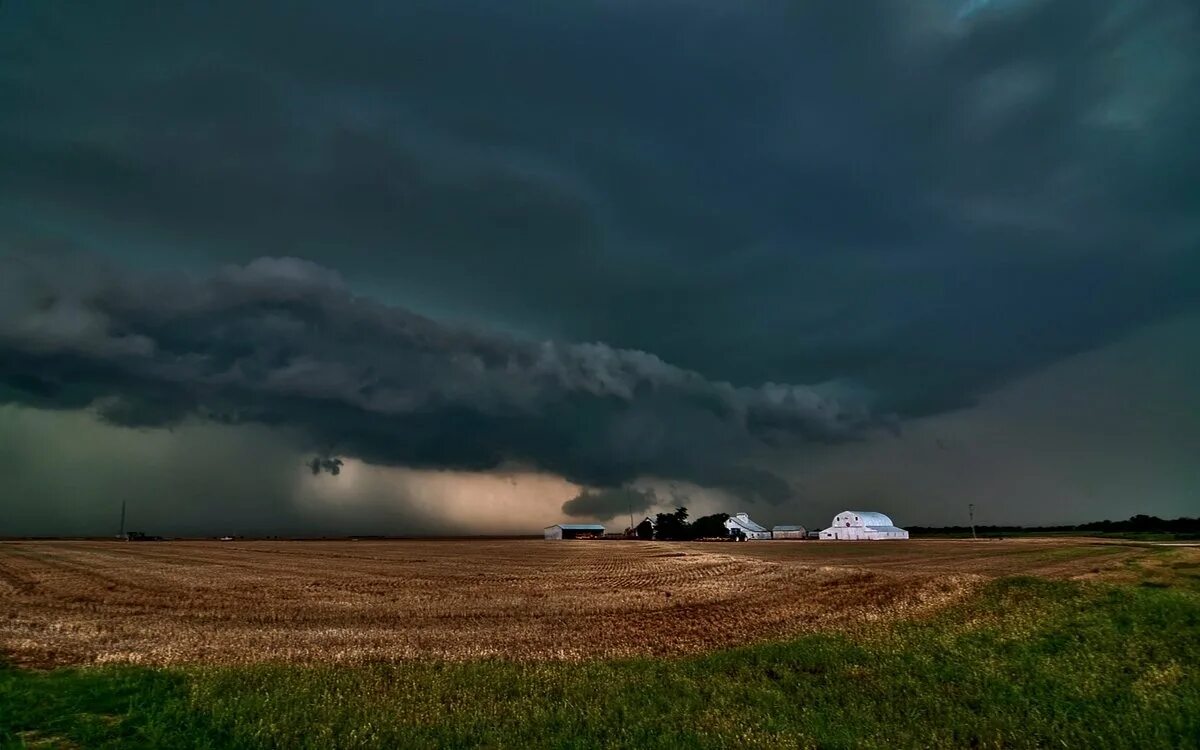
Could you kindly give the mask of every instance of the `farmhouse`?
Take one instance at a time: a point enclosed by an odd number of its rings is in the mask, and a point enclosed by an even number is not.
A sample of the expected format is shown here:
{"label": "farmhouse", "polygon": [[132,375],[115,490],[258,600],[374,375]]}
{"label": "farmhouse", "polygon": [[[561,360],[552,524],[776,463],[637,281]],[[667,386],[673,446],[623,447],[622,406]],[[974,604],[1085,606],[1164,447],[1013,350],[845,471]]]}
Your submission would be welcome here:
{"label": "farmhouse", "polygon": [[746,513],[739,513],[728,518],[725,522],[725,527],[729,532],[731,536],[739,536],[749,539],[771,539],[771,532],[764,527],[752,521]]}
{"label": "farmhouse", "polygon": [[547,540],[580,539],[602,538],[606,529],[603,525],[595,524],[558,524],[544,528],[544,538]]}
{"label": "farmhouse", "polygon": [[834,518],[830,527],[820,532],[820,540],[872,540],[909,539],[908,532],[895,526],[890,518],[882,513],[859,511],[843,511]]}
{"label": "farmhouse", "polygon": [[807,539],[807,534],[805,527],[798,525],[777,525],[772,528],[772,539]]}

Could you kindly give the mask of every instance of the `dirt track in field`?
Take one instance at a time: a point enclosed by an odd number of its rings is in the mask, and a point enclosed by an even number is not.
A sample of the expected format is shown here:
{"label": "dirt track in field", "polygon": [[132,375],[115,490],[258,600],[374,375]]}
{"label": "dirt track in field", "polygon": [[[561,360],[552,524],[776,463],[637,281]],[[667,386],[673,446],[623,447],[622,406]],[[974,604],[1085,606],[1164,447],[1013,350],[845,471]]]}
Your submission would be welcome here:
{"label": "dirt track in field", "polygon": [[1063,577],[1104,575],[1149,552],[1135,545],[1043,539],[994,541],[672,543],[645,542],[443,541],[233,542],[0,542],[0,654],[18,663],[40,666],[74,663],[240,663],[263,661],[358,663],[423,658],[575,659],[608,656],[683,654],[820,629],[853,628],[885,618],[919,615],[959,599],[989,577],[1019,573]]}

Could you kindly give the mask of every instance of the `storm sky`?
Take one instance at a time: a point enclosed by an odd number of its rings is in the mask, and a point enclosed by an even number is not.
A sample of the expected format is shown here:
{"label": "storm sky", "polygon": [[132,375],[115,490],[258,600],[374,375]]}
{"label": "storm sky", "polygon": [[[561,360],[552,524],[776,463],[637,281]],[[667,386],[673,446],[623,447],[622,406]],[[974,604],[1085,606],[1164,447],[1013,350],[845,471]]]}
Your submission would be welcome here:
{"label": "storm sky", "polygon": [[651,0],[559,3],[367,2],[58,3],[9,0],[0,6],[0,535],[114,533],[122,500],[135,526],[160,534],[528,533],[563,519],[610,523],[684,503],[695,512],[746,511],[762,522],[820,525],[846,506],[889,513],[900,525],[964,523],[969,502],[981,523],[1067,523],[1140,514],[1196,515],[1200,498],[1200,10],[1189,0],[867,0],[851,3]]}

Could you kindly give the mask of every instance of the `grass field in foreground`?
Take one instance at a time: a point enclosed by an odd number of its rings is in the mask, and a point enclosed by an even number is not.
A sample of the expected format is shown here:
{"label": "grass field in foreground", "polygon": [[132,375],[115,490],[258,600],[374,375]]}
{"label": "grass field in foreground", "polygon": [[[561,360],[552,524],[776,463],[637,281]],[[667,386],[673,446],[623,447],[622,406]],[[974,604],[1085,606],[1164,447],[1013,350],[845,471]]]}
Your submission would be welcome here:
{"label": "grass field in foreground", "polygon": [[1200,743],[1200,600],[1195,563],[1170,563],[1166,557],[1152,578],[1130,586],[1011,577],[994,581],[966,601],[929,619],[892,623],[862,634],[825,634],[683,659],[520,663],[500,662],[420,663],[351,667],[258,666],[157,669],[122,667],[63,669],[45,672],[0,669],[0,743],[5,746],[92,747],[633,747],[1197,747]]}

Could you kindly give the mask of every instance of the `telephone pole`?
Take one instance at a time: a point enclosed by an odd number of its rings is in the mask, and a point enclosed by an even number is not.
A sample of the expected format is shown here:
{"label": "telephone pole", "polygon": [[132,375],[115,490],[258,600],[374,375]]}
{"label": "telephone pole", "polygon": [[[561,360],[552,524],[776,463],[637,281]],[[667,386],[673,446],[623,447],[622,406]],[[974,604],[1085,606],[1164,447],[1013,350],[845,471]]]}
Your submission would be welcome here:
{"label": "telephone pole", "polygon": [[126,511],[126,501],[122,500],[120,521],[119,538],[124,539],[125,535]]}
{"label": "telephone pole", "polygon": [[977,538],[974,521],[974,511],[975,507],[974,503],[969,503],[969,515],[972,534],[973,539],[977,540]]}

